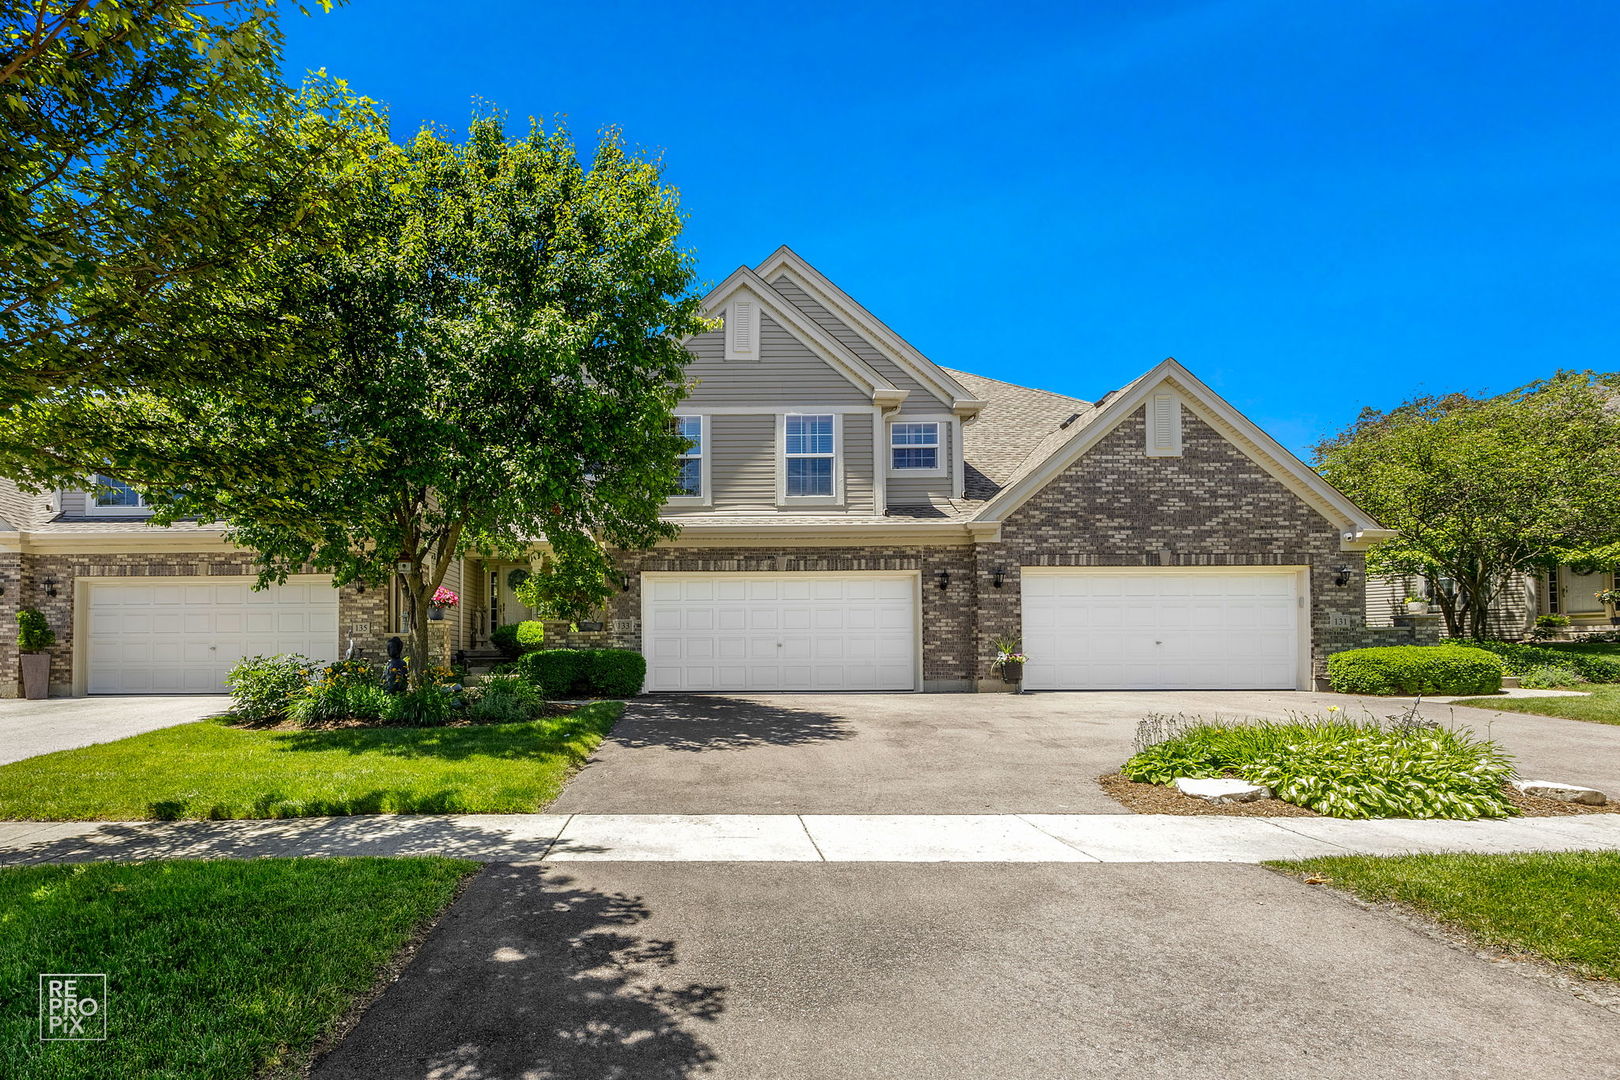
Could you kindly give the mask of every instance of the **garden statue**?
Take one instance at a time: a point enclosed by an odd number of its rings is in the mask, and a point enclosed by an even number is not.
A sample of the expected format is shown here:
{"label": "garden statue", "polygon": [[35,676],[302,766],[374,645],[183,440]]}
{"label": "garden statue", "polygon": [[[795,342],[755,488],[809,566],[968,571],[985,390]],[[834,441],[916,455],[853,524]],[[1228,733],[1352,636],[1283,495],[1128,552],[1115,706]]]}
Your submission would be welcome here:
{"label": "garden statue", "polygon": [[353,661],[359,658],[359,650],[355,638],[351,636],[348,640],[348,644],[344,656],[345,661]]}
{"label": "garden statue", "polygon": [[404,645],[400,636],[394,636],[387,641],[387,654],[388,658],[385,668],[383,687],[389,693],[402,693],[406,691],[408,680],[408,670],[406,662],[402,658]]}

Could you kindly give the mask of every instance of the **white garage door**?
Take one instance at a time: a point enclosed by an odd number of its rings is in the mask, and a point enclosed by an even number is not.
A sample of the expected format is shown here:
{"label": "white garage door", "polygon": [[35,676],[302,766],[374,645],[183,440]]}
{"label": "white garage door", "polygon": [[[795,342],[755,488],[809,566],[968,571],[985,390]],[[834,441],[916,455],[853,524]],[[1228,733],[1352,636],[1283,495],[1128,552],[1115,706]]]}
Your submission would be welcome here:
{"label": "white garage door", "polygon": [[87,690],[93,694],[222,693],[226,673],[244,656],[295,652],[324,663],[336,658],[338,639],[338,595],[327,578],[304,578],[256,592],[248,579],[233,578],[224,580],[188,579],[90,584],[88,606]]}
{"label": "white garage door", "polygon": [[1299,685],[1301,605],[1296,572],[1098,571],[1078,569],[1026,568],[1022,572],[1023,646],[1029,657],[1024,680],[1029,689],[1293,689]]}
{"label": "white garage door", "polygon": [[652,573],[643,579],[643,640],[648,659],[648,689],[656,691],[765,690],[911,690],[916,688],[915,576],[817,573],[703,575]]}

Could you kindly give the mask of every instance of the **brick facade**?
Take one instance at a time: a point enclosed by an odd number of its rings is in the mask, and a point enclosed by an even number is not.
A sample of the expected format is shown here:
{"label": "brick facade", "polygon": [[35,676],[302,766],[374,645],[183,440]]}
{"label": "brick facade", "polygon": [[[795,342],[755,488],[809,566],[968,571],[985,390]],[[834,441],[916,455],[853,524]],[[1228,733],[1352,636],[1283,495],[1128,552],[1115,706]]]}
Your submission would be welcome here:
{"label": "brick facade", "polygon": [[[1340,529],[1188,410],[1183,415],[1182,456],[1146,457],[1143,412],[1128,417],[1006,519],[997,542],[838,547],[728,548],[677,545],[617,556],[625,587],[612,596],[601,632],[576,632],[563,623],[547,623],[548,644],[641,647],[641,575],[645,572],[772,572],[913,571],[921,574],[923,688],[963,690],[989,675],[994,639],[1021,634],[1020,566],[1308,566],[1313,670],[1319,674],[1328,653],[1362,645],[1431,640],[1430,631],[1365,627],[1363,557],[1340,550]],[[39,606],[59,637],[52,664],[52,687],[64,693],[72,683],[74,581],[81,576],[117,577],[251,575],[254,567],[246,553],[216,552],[58,555],[0,554],[0,610],[13,628],[18,605]],[[387,590],[344,588],[340,597],[338,653],[352,640],[364,656],[379,658],[392,627]],[[474,626],[474,612],[487,606],[485,564],[471,560],[455,574],[464,604],[439,631],[438,648],[452,651],[484,644],[485,629]],[[14,636],[0,634],[0,663],[17,672]],[[56,597],[44,596],[46,578],[55,580]],[[1349,570],[1348,585],[1335,584],[1341,566]]]}
{"label": "brick facade", "polygon": [[[976,550],[979,605],[977,664],[986,673],[997,637],[1019,636],[1021,621],[1019,566],[1220,566],[1297,565],[1310,567],[1312,665],[1319,674],[1327,653],[1362,645],[1367,639],[1362,617],[1363,555],[1341,551],[1339,529],[1190,411],[1184,411],[1181,457],[1147,457],[1143,410],[1125,419],[1079,459],[1007,518],[1000,543],[982,545]],[[1003,588],[991,588],[991,577],[997,566],[1005,568]],[[1335,585],[1338,567],[1350,568],[1349,585]]]}
{"label": "brick facade", "polygon": [[[70,694],[73,680],[76,581],[80,578],[209,577],[252,576],[257,570],[248,553],[213,550],[192,552],[56,554],[0,553],[0,619],[13,630],[0,636],[0,663],[9,676],[0,681],[0,696],[16,697],[20,694],[15,633],[17,611],[24,606],[41,610],[57,637],[52,652],[50,683],[54,694]],[[359,591],[348,586],[339,593],[339,653],[345,648],[353,626],[369,625],[374,633],[358,635],[357,646],[372,656],[381,656],[387,604],[382,590]]]}

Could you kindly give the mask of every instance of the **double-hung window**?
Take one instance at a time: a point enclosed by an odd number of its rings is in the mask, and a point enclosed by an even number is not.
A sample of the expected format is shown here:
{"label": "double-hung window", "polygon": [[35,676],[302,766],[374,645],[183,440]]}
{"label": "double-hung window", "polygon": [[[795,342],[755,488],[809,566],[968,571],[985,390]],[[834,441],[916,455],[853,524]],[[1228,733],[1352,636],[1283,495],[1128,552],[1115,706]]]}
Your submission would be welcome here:
{"label": "double-hung window", "polygon": [[890,426],[891,444],[891,470],[896,471],[932,471],[940,469],[940,424],[936,422],[896,422]]}
{"label": "double-hung window", "polygon": [[835,417],[830,414],[790,414],[784,417],[785,495],[789,498],[821,497],[830,498],[836,496],[836,432]]}
{"label": "double-hung window", "polygon": [[704,481],[704,457],[703,418],[699,416],[677,416],[674,420],[675,434],[686,440],[688,445],[678,458],[677,490],[674,497],[684,499],[703,499],[706,495]]}
{"label": "double-hung window", "polygon": [[96,489],[91,496],[91,503],[94,511],[114,513],[132,513],[144,510],[146,505],[142,496],[127,484],[112,477],[99,474],[94,477],[93,483]]}

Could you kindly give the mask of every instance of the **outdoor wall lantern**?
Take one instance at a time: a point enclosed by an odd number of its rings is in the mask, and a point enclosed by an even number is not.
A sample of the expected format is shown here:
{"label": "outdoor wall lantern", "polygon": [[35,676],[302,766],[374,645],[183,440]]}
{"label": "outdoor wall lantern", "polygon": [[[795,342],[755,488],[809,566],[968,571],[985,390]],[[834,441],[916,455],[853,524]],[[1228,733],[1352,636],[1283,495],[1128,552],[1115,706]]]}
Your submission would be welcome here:
{"label": "outdoor wall lantern", "polygon": [[999,589],[1003,587],[1005,571],[1004,565],[997,565],[992,572],[992,586]]}
{"label": "outdoor wall lantern", "polygon": [[621,591],[628,592],[631,587],[631,582],[630,575],[626,572],[621,572],[619,578],[619,582],[621,586]]}
{"label": "outdoor wall lantern", "polygon": [[950,580],[950,575],[948,570],[938,570],[936,574],[939,589],[943,591],[948,588]]}
{"label": "outdoor wall lantern", "polygon": [[46,597],[55,598],[58,594],[56,587],[57,583],[56,579],[48,577],[42,580]]}
{"label": "outdoor wall lantern", "polygon": [[1337,586],[1343,587],[1349,584],[1350,578],[1352,571],[1348,566],[1342,565],[1335,570],[1336,576],[1333,583]]}

